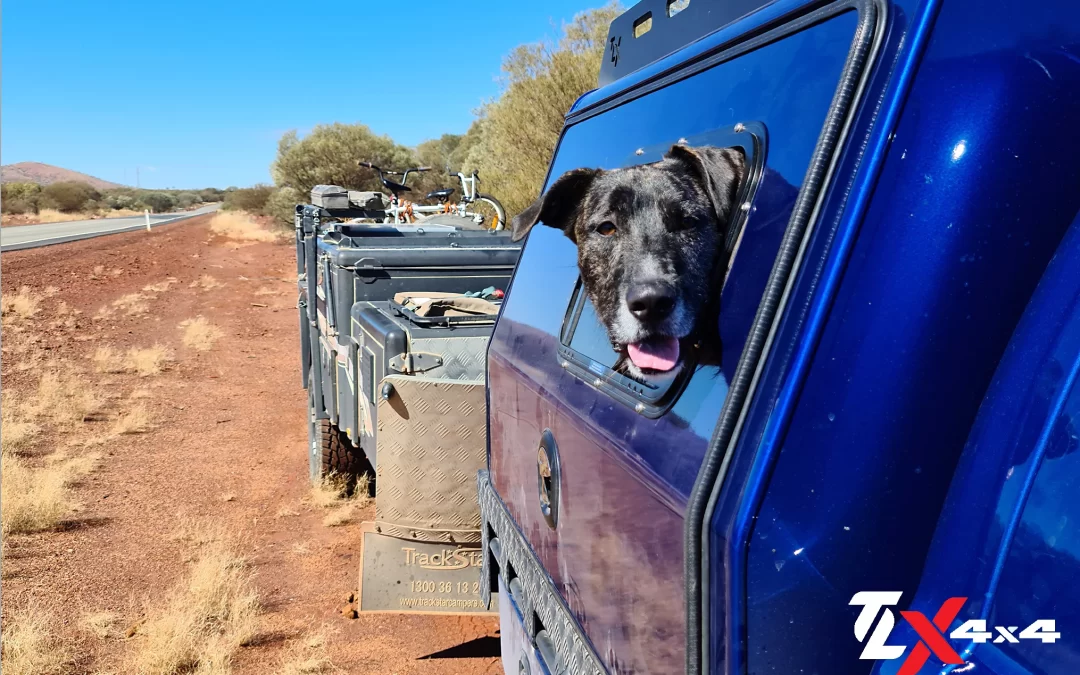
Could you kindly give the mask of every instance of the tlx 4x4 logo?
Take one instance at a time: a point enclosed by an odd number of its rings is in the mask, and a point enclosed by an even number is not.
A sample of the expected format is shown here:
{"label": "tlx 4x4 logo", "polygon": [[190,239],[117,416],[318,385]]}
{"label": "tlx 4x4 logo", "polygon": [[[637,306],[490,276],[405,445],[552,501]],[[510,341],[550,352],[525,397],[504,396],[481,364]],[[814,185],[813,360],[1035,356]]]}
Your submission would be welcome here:
{"label": "tlx 4x4 logo", "polygon": [[[985,619],[968,620],[949,633],[947,639],[945,632],[956,618],[967,599],[963,597],[953,597],[946,600],[930,620],[919,611],[899,611],[918,636],[920,641],[911,649],[896,675],[915,675],[933,654],[941,663],[959,665],[966,663],[964,659],[954,648],[948,640],[967,641],[975,643],[1017,643],[1022,639],[1037,639],[1045,643],[1053,643],[1060,637],[1053,619],[1037,620],[1017,634],[1019,626],[994,626],[994,632],[988,632]],[[897,620],[889,607],[899,604],[902,592],[863,591],[855,594],[849,604],[863,607],[854,624],[854,632],[857,639],[866,643],[859,659],[890,660],[900,658],[906,650],[907,646],[886,644]],[[880,619],[874,623],[880,612]]]}

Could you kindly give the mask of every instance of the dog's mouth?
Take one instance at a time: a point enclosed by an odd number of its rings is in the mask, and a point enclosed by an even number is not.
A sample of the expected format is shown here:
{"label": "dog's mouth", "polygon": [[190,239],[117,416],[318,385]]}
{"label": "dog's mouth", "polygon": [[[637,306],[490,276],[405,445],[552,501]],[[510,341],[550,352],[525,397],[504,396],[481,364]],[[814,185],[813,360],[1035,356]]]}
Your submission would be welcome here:
{"label": "dog's mouth", "polygon": [[654,336],[645,340],[627,344],[626,347],[627,355],[632,363],[642,371],[661,372],[669,372],[675,369],[680,359],[680,340],[672,336]]}

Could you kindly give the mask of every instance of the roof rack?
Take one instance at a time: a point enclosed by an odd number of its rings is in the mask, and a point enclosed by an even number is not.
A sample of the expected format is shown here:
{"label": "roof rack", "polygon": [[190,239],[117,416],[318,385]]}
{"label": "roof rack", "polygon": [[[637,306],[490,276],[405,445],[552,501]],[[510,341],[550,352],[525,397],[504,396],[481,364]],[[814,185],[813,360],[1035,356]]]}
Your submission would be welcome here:
{"label": "roof rack", "polygon": [[690,44],[756,10],[770,4],[776,0],[642,0],[611,22],[599,77],[599,86],[603,87]]}

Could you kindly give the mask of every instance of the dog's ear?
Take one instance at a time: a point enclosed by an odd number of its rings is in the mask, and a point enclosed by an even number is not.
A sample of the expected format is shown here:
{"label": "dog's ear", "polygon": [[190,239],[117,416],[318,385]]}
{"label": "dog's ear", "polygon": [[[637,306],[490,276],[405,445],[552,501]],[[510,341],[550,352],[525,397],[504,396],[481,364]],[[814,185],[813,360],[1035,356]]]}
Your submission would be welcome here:
{"label": "dog's ear", "polygon": [[562,230],[576,244],[576,235],[574,229],[576,215],[581,206],[583,198],[593,181],[601,171],[597,169],[576,169],[567,172],[557,179],[545,193],[520,214],[513,218],[511,240],[519,241],[525,237],[537,222]]}
{"label": "dog's ear", "polygon": [[746,162],[743,150],[737,147],[731,148],[718,148],[710,146],[704,146],[693,148],[682,145],[673,145],[665,157],[683,162],[700,180],[711,202],[719,224],[725,227],[732,214],[739,187],[746,170]]}

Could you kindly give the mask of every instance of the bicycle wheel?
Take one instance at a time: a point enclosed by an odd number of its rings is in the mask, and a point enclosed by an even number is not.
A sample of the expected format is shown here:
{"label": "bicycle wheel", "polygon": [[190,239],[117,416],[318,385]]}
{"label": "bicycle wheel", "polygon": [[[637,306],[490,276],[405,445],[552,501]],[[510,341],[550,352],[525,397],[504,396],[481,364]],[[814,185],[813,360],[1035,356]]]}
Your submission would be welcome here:
{"label": "bicycle wheel", "polygon": [[501,230],[506,226],[506,213],[504,208],[498,200],[488,194],[477,193],[475,200],[468,205],[466,215],[472,217],[486,229]]}

